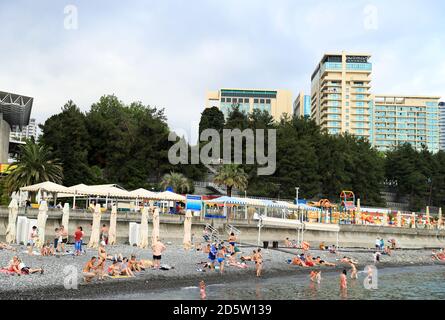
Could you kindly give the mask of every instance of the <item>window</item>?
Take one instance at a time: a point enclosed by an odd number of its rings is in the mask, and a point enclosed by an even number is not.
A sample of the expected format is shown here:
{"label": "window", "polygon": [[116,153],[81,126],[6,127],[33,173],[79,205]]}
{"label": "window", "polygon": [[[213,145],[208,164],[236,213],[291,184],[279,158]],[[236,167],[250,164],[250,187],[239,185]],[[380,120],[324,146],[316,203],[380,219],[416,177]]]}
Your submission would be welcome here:
{"label": "window", "polygon": [[254,103],[256,104],[259,103],[259,99],[254,99]]}
{"label": "window", "polygon": [[226,99],[225,98],[221,98],[221,102],[224,103],[226,102]]}
{"label": "window", "polygon": [[245,100],[244,98],[244,103],[249,103],[249,99],[247,97]]}
{"label": "window", "polygon": [[260,103],[263,104],[265,103],[265,100],[264,99],[260,99]]}
{"label": "window", "polygon": [[266,104],[270,104],[271,102],[271,100],[270,99],[266,99]]}
{"label": "window", "polygon": [[231,102],[231,98],[227,98],[227,102]]}

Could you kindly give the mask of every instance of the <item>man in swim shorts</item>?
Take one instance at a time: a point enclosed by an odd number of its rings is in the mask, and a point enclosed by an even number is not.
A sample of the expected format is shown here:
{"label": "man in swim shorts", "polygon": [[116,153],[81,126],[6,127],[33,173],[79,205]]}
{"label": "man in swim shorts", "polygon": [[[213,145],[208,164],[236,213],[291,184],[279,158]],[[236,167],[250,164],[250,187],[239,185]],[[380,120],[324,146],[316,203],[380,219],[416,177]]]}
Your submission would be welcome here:
{"label": "man in swim shorts", "polygon": [[155,269],[159,269],[160,268],[161,260],[161,256],[163,252],[164,252],[166,248],[164,244],[158,239],[157,240],[152,246],[153,256],[154,267],[153,265],[154,270]]}

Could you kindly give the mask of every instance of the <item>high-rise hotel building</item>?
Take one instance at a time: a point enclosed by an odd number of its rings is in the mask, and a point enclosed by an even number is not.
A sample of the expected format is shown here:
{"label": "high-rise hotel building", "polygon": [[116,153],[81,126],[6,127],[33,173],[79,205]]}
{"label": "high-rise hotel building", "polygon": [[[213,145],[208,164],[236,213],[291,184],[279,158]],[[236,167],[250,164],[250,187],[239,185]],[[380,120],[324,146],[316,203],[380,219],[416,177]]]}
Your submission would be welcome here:
{"label": "high-rise hotel building", "polygon": [[371,86],[371,81],[372,65],[369,61],[371,56],[367,54],[345,53],[345,52],[340,53],[325,54],[313,73],[311,79],[311,118],[315,120],[321,127],[325,129],[331,134],[338,134],[347,132],[364,138],[372,139],[372,129],[370,125],[372,113],[372,102],[370,90]]}
{"label": "high-rise hotel building", "polygon": [[419,150],[423,145],[427,146],[429,151],[434,152],[439,151],[439,97],[421,96],[405,96],[383,95],[376,95],[374,99],[374,108],[372,125],[374,134],[373,141],[373,145],[379,150],[386,151],[400,144],[409,143],[415,148]]}
{"label": "high-rise hotel building", "polygon": [[300,92],[296,99],[295,99],[293,107],[293,114],[299,117],[302,117],[309,118],[311,114],[311,96],[309,95],[305,95],[304,92]]}
{"label": "high-rise hotel building", "polygon": [[225,117],[227,117],[229,113],[234,107],[238,106],[241,111],[247,113],[253,112],[255,110],[267,111],[278,121],[284,113],[285,114],[292,115],[292,109],[293,105],[292,96],[292,92],[287,90],[255,89],[219,89],[221,90],[207,92],[206,103],[206,108],[217,107],[224,113]]}
{"label": "high-rise hotel building", "polygon": [[445,101],[444,103],[443,101],[439,103],[439,149],[445,151]]}

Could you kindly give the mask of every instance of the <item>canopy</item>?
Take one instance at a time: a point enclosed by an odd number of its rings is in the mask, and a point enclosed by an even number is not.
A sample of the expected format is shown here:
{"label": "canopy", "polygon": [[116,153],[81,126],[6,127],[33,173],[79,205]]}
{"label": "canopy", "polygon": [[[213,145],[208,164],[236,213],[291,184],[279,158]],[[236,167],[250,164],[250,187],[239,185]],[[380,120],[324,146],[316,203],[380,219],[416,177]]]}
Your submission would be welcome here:
{"label": "canopy", "polygon": [[175,201],[186,201],[186,197],[175,193],[170,191],[163,191],[165,192],[156,193],[154,199],[158,200]]}
{"label": "canopy", "polygon": [[71,197],[75,195],[92,196],[97,196],[119,198],[134,198],[137,196],[134,196],[129,192],[120,188],[116,187],[117,186],[112,184],[102,185],[93,185],[89,186],[89,185],[80,184],[67,188],[67,192],[57,195],[60,197]]}
{"label": "canopy", "polygon": [[156,199],[157,195],[157,193],[141,188],[140,189],[134,190],[129,193],[135,198],[146,199]]}
{"label": "canopy", "polygon": [[44,182],[24,187],[20,188],[21,191],[36,192],[40,190],[42,190],[51,193],[63,193],[68,192],[68,188],[62,185],[56,184],[57,183],[46,181],[48,182]]}

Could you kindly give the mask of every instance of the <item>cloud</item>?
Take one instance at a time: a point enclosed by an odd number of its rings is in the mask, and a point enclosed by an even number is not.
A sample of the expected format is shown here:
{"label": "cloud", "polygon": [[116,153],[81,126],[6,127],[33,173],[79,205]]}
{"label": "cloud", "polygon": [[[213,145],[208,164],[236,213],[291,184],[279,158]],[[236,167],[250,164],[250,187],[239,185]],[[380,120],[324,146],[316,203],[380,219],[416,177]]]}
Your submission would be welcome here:
{"label": "cloud", "polygon": [[[79,30],[71,31],[63,29],[63,3],[42,0],[37,3],[33,1],[17,1],[0,4],[1,37],[4,50],[0,51],[2,70],[0,74],[0,89],[36,97],[32,115],[40,122],[58,111],[68,99],[72,99],[85,111],[104,94],[115,94],[125,102],[139,101],[154,106],[165,107],[170,127],[187,129],[198,121],[203,108],[206,91],[226,87],[251,87],[292,89],[296,95],[299,90],[309,90],[311,73],[325,51],[347,51],[372,52],[374,65],[373,82],[373,93],[444,94],[445,83],[443,55],[445,51],[444,35],[445,23],[440,15],[445,6],[438,2],[413,1],[409,6],[401,1],[252,1],[178,1],[134,1],[123,4],[117,1],[71,1],[78,6]],[[367,30],[364,25],[367,5],[377,8],[378,29]]]}

